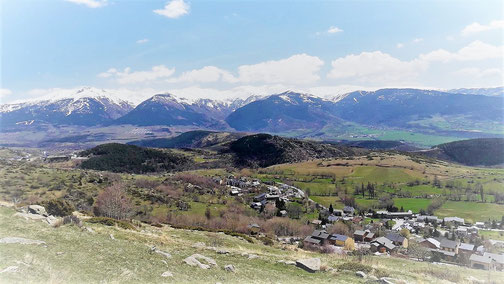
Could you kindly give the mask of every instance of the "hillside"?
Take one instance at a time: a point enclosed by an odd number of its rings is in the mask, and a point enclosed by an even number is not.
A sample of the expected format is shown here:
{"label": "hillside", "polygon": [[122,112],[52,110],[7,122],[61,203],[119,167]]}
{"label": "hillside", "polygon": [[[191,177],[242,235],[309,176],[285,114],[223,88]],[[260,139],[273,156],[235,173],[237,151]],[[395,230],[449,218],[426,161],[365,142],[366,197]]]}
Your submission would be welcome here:
{"label": "hillside", "polygon": [[189,159],[183,155],[151,149],[142,148],[137,146],[113,143],[103,144],[81,152],[79,156],[90,157],[81,163],[80,167],[84,169],[91,169],[105,171],[135,173],[144,173],[162,171],[171,171],[184,169],[190,167],[191,163]]}
{"label": "hillside", "polygon": [[429,154],[441,159],[447,159],[461,164],[473,166],[483,165],[484,166],[491,166],[504,164],[504,138],[483,138],[481,139],[475,139],[456,141],[439,145],[429,152]]}
{"label": "hillside", "polygon": [[217,146],[233,141],[243,136],[244,135],[239,133],[219,132],[199,130],[195,131],[186,132],[174,137],[168,138],[164,138],[140,140],[129,142],[127,144],[145,147],[162,148],[205,148]]}
{"label": "hillside", "polygon": [[340,147],[303,140],[274,136],[267,134],[256,134],[241,138],[230,144],[230,151],[236,155],[236,163],[241,166],[258,167],[266,167],[277,164],[286,163],[298,162],[307,160],[334,157],[343,157],[353,155],[355,151],[346,147]]}

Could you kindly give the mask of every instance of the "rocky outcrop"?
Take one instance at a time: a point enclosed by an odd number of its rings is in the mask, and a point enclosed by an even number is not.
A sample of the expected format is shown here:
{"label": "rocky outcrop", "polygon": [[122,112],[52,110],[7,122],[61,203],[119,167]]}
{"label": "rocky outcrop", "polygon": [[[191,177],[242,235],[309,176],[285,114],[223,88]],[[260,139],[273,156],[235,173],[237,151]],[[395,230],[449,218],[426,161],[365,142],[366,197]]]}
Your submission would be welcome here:
{"label": "rocky outcrop", "polygon": [[305,259],[297,260],[296,262],[296,266],[303,269],[308,272],[313,273],[320,270],[321,262],[320,258],[311,258],[309,259]]}
{"label": "rocky outcrop", "polygon": [[[212,267],[217,267],[217,265],[216,261],[212,258],[208,257],[198,254],[194,254],[190,256],[186,258],[185,258],[183,262],[191,266],[198,267],[202,269],[208,269]],[[202,261],[206,263],[204,263],[200,262]]]}

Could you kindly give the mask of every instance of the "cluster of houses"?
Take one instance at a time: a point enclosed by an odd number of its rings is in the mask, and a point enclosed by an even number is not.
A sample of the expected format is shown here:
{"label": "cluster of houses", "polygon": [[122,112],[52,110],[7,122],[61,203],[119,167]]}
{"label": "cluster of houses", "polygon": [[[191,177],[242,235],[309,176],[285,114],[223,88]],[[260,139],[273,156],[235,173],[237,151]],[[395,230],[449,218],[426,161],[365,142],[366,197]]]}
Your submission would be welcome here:
{"label": "cluster of houses", "polygon": [[315,245],[320,246],[329,245],[333,245],[346,248],[352,250],[354,247],[354,240],[346,235],[336,234],[330,234],[323,230],[315,230],[311,235],[306,237],[303,242],[306,245]]}
{"label": "cluster of houses", "polygon": [[[253,192],[257,192],[257,188],[264,188],[265,191],[253,197],[253,202],[250,203],[251,208],[259,210],[259,209],[264,207],[268,201],[275,202],[281,199],[286,202],[288,202],[294,199],[303,199],[305,196],[304,192],[300,189],[283,183],[271,182],[262,183],[259,179],[252,179],[245,177],[235,178],[232,174],[224,180],[219,177],[214,177],[213,179],[216,183],[223,184],[225,183],[229,190],[229,194],[233,196],[241,196]],[[282,213],[285,216],[287,213],[284,209]]]}

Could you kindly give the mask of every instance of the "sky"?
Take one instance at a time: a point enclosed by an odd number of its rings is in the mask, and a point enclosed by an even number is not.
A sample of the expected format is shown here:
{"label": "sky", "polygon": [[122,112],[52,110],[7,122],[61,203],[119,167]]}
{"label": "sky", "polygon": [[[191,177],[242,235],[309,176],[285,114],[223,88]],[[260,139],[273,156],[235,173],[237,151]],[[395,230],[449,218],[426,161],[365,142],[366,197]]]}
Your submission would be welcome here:
{"label": "sky", "polygon": [[119,94],[128,100],[137,101],[162,92],[193,98],[204,97],[219,99],[271,94],[289,90],[306,92],[321,96],[329,96],[360,89],[369,90],[387,87],[411,87],[437,89],[504,86],[504,9],[502,1],[319,1],[161,0],[0,0],[1,36],[0,103],[6,103],[49,95],[54,91],[63,92],[84,86],[103,88]]}

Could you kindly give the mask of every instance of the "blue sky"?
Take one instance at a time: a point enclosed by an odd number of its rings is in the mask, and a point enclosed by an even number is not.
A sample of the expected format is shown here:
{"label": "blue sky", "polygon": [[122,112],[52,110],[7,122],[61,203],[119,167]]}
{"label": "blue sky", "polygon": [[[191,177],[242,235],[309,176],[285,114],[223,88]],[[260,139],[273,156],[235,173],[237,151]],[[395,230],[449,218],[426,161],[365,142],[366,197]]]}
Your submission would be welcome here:
{"label": "blue sky", "polygon": [[325,96],[351,90],[387,87],[417,87],[432,88],[487,87],[503,85],[503,43],[504,22],[502,1],[271,1],[101,0],[8,0],[1,2],[1,101],[7,102],[44,95],[55,89],[63,90],[85,85],[115,90],[129,96],[146,96],[155,92],[168,91],[187,96],[220,98],[293,89]]}

